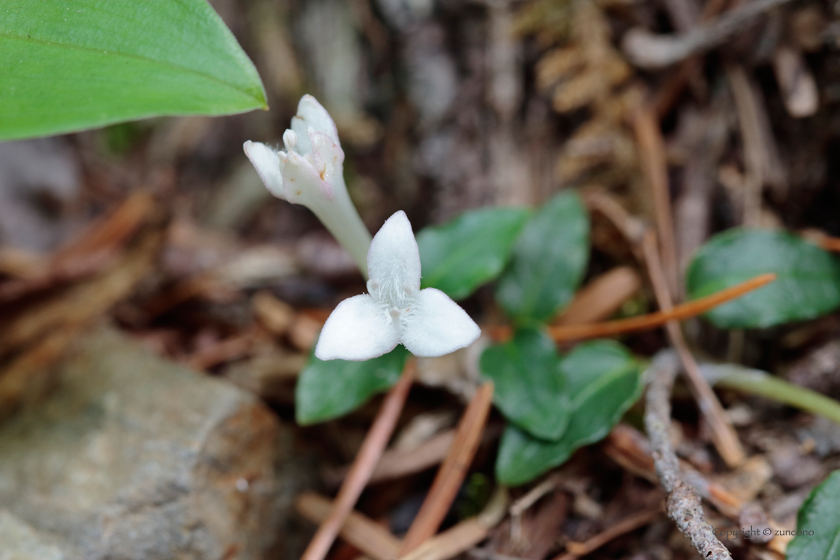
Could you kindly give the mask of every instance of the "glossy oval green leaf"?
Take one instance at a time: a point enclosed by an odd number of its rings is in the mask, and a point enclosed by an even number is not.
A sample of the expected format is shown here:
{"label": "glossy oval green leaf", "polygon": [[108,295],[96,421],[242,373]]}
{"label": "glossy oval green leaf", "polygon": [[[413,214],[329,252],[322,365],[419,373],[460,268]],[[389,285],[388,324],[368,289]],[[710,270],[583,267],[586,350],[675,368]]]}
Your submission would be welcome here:
{"label": "glossy oval green leaf", "polygon": [[789,322],[810,319],[834,310],[840,305],[840,264],[835,257],[823,249],[787,232],[778,231],[733,229],[715,236],[700,249],[691,262],[686,279],[689,299],[699,298],[745,281],[761,273],[774,272],[778,278],[768,285],[712,310],[705,316],[715,325],[722,328],[764,328]]}
{"label": "glossy oval green leaf", "polygon": [[511,422],[536,437],[554,441],[562,436],[568,425],[570,409],[569,399],[560,367],[561,363],[553,340],[540,330],[529,328],[518,329],[511,341],[487,348],[480,357],[480,368],[482,376],[494,382],[494,403]]}
{"label": "glossy oval green leaf", "polygon": [[509,258],[515,241],[530,214],[529,210],[522,208],[486,208],[467,212],[445,225],[425,228],[417,236],[423,272],[422,287],[435,287],[456,300],[465,298],[481,285],[494,279],[500,274]]}
{"label": "glossy oval green leaf", "polygon": [[222,21],[205,0],[177,0],[146,2],[131,0],[5,0],[0,6],[0,66],[4,70],[0,85],[0,140],[54,134],[101,126],[122,121],[164,115],[206,114],[211,115],[227,114],[267,107],[261,81],[253,65]]}
{"label": "glossy oval green leaf", "polygon": [[339,417],[361,406],[375,394],[388,390],[396,383],[402,372],[409,354],[403,346],[397,346],[393,351],[380,357],[365,361],[321,360],[313,356],[301,372],[296,388],[295,400],[296,420],[301,425],[313,424]]}
{"label": "glossy oval green leaf", "polygon": [[560,439],[554,442],[536,438],[512,425],[508,426],[503,435],[496,463],[496,474],[501,483],[512,486],[525,484],[548,470],[565,462],[576,449],[604,438],[629,407],[637,401],[643,388],[638,361],[620,344],[610,341],[595,341],[577,346],[560,364],[571,399],[571,412],[568,426]]}
{"label": "glossy oval green leaf", "polygon": [[827,479],[813,490],[800,509],[797,518],[797,534],[787,547],[787,560],[840,560],[840,471],[833,471]]}
{"label": "glossy oval green leaf", "polygon": [[589,222],[587,213],[579,197],[574,192],[565,192],[556,196],[544,205],[527,223],[515,244],[511,264],[499,280],[496,296],[498,302],[516,322],[547,321],[571,300],[585,272],[589,253]]}

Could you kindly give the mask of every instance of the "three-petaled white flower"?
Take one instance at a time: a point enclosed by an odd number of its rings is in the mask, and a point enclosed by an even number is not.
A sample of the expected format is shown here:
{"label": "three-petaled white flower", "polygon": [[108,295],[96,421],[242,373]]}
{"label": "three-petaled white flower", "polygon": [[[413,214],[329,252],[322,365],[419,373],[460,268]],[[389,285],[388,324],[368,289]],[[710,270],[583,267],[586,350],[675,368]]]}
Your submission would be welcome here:
{"label": "three-petaled white flower", "polygon": [[365,259],[371,238],[349,197],[343,175],[344,152],[341,147],[335,123],[326,110],[312,95],[304,95],[299,102],[296,116],[292,118],[291,127],[283,135],[285,151],[278,151],[263,143],[245,141],[243,148],[265,185],[272,194],[289,202],[307,206],[350,253],[365,275]]}
{"label": "three-petaled white flower", "polygon": [[315,351],[315,356],[322,360],[339,359],[361,361],[385,354],[401,343],[416,356],[425,357],[440,356],[469,345],[479,337],[480,329],[462,308],[441,291],[433,288],[420,289],[421,267],[418,247],[410,224],[404,212],[399,211],[389,218],[372,240],[367,257],[369,276],[367,286],[369,293],[355,296],[341,302],[329,317],[320,335]]}

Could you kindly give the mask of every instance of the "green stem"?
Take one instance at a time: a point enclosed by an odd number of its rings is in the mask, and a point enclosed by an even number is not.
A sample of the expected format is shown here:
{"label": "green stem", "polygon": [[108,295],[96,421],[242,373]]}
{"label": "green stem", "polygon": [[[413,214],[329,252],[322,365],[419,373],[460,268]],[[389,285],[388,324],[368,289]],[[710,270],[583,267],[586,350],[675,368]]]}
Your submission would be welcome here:
{"label": "green stem", "polygon": [[705,377],[717,387],[725,388],[760,396],[825,417],[840,425],[840,402],[807,388],[791,383],[762,371],[728,364],[729,365],[702,365],[701,369]]}

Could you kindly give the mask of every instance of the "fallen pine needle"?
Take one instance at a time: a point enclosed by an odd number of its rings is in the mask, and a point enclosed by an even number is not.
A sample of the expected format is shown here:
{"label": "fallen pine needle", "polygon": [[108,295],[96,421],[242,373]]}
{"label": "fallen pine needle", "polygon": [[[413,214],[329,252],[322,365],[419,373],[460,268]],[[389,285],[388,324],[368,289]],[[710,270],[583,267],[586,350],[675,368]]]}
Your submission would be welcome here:
{"label": "fallen pine needle", "polygon": [[582,556],[589,554],[612,540],[646,525],[664,515],[662,508],[657,508],[643,511],[631,515],[612,526],[606,530],[583,542],[570,542],[566,544],[567,552],[554,558],[554,560],[574,560]]}
{"label": "fallen pine needle", "polygon": [[634,331],[652,329],[665,325],[668,321],[681,321],[704,313],[715,307],[768,284],[776,279],[776,275],[772,273],[765,273],[744,282],[702,298],[676,306],[668,311],[660,311],[643,316],[586,325],[554,326],[549,327],[551,335],[558,342],[616,335]]}
{"label": "fallen pine needle", "polygon": [[[561,342],[618,335],[630,332],[658,328],[672,321],[682,321],[702,314],[720,305],[768,284],[776,279],[775,273],[764,273],[746,281],[702,298],[678,305],[669,310],[664,310],[637,317],[584,325],[557,325],[549,327],[550,334],[555,341]],[[497,340],[504,340],[512,337],[512,329],[506,325],[494,328],[491,335]]]}
{"label": "fallen pine needle", "polygon": [[[359,512],[351,511],[348,515],[340,530],[340,535],[343,539],[363,552],[374,560],[392,560],[397,557],[400,544],[400,540],[383,527]],[[319,523],[326,519],[333,505],[328,498],[312,492],[304,492],[296,499],[296,508],[301,515],[312,522]]]}
{"label": "fallen pine needle", "polygon": [[478,516],[466,519],[453,527],[427,540],[407,555],[401,556],[399,560],[448,560],[466,551],[475,546],[487,537],[490,529],[499,523],[506,513],[509,499],[506,487],[499,486],[490,501],[484,509]]}
{"label": "fallen pine needle", "polygon": [[323,560],[328,552],[346,519],[355,506],[392,434],[407,397],[416,372],[416,362],[410,359],[398,382],[389,392],[355,459],[348,475],[338,493],[329,516],[322,522],[300,560]]}
{"label": "fallen pine needle", "polygon": [[400,551],[400,557],[408,554],[437,532],[452,504],[461,486],[480,442],[482,433],[492,404],[493,388],[492,382],[487,382],[480,387],[463,414],[447,456],[440,468],[421,508],[404,538]]}

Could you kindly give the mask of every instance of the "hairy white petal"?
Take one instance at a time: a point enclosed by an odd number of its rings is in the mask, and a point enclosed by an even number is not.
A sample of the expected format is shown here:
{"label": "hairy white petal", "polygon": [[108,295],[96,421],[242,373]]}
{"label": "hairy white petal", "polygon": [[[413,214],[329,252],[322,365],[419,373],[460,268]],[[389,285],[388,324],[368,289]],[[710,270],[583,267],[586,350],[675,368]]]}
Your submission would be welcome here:
{"label": "hairy white petal", "polygon": [[281,171],[281,161],[278,152],[268,145],[258,142],[246,141],[243,146],[245,152],[266,187],[274,196],[286,199],[285,193],[283,189],[283,179]]}
{"label": "hairy white petal", "polygon": [[398,211],[389,218],[373,238],[367,256],[368,271],[370,279],[375,281],[379,284],[381,293],[385,296],[401,291],[413,293],[420,289],[421,266],[418,246],[413,234],[410,222],[403,211]]}
{"label": "hairy white petal", "polygon": [[428,288],[419,292],[413,308],[407,313],[400,342],[417,357],[432,357],[441,356],[467,346],[476,340],[480,335],[480,328],[462,308],[441,291],[433,288]]}
{"label": "hairy white petal", "polygon": [[364,294],[346,299],[339,304],[329,317],[321,332],[315,351],[315,356],[323,360],[339,359],[357,361],[368,360],[382,355],[394,349],[398,342],[398,334],[389,315],[368,295]]}
{"label": "hairy white petal", "polygon": [[328,136],[336,145],[340,146],[337,130],[334,122],[324,107],[313,97],[307,94],[302,97],[299,103],[296,116],[292,118],[291,129],[297,134],[298,140],[296,151],[304,155],[313,150],[308,136],[310,129]]}

